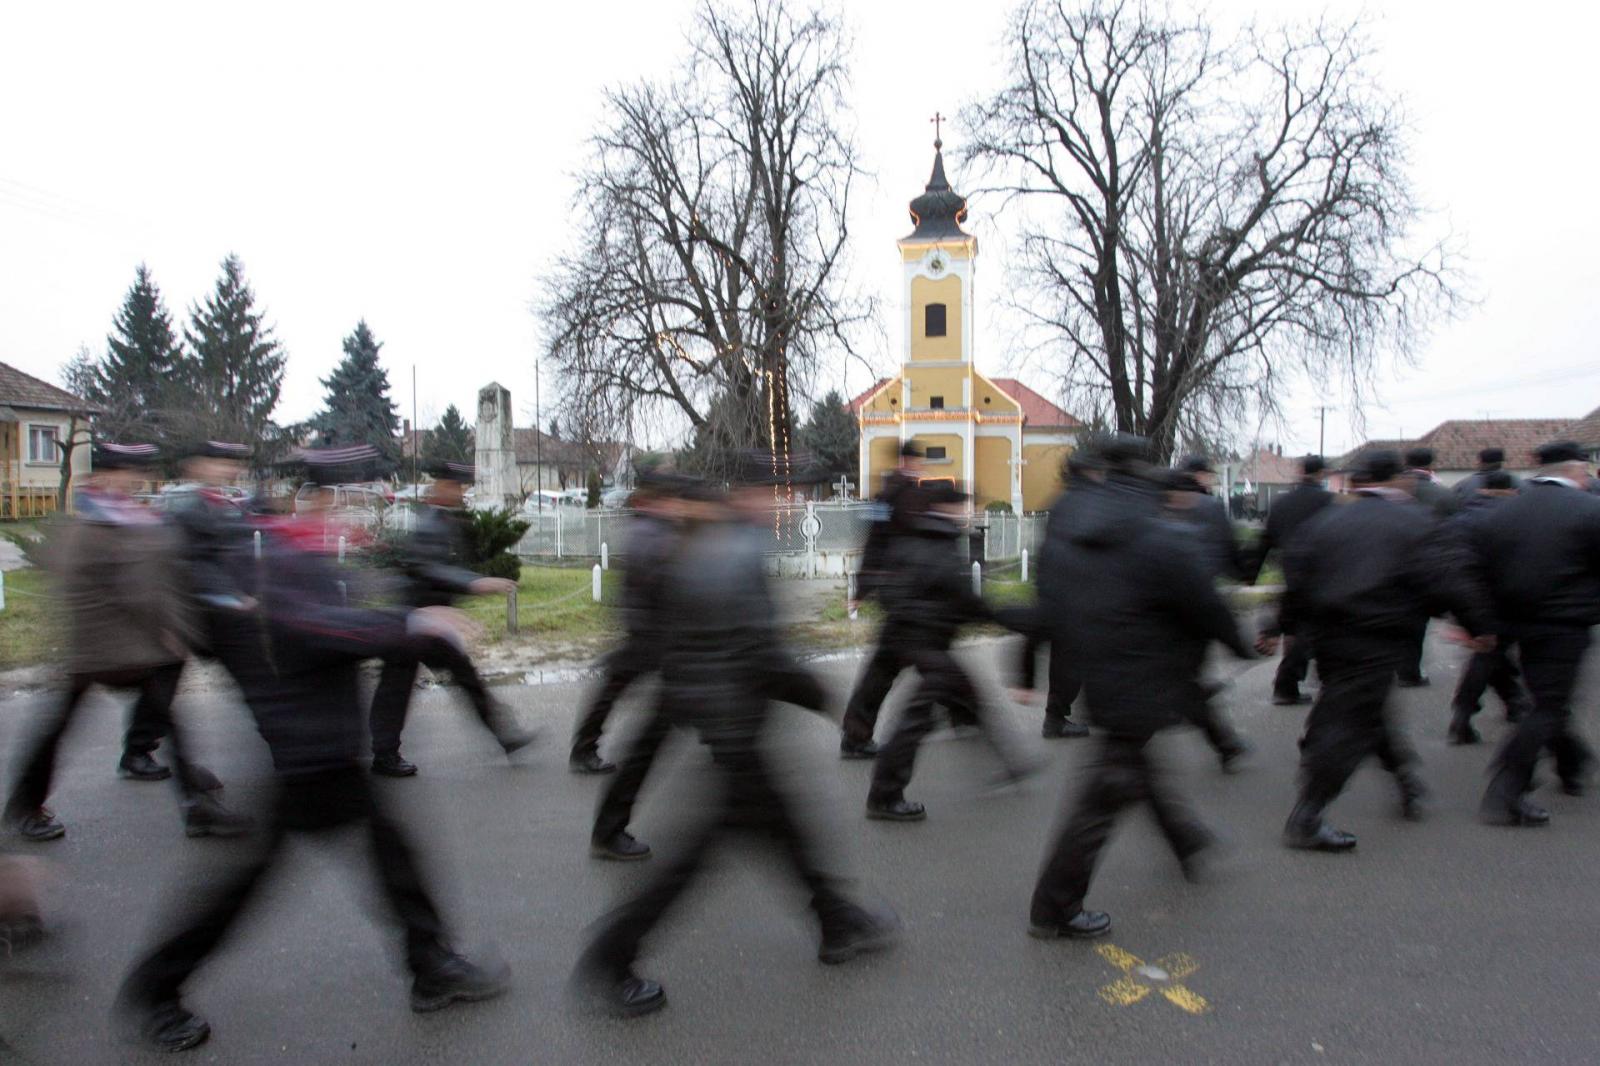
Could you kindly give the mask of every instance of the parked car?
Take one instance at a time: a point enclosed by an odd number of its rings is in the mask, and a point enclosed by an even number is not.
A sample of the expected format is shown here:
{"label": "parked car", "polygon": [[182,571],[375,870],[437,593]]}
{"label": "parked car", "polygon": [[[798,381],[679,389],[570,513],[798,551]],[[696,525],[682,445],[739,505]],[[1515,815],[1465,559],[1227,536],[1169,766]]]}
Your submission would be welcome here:
{"label": "parked car", "polygon": [[[586,496],[577,490],[558,491],[554,490],[541,490],[531,494],[524,502],[521,509],[524,514],[534,514],[559,508],[581,508],[585,506]],[[577,497],[572,494],[578,492]]]}

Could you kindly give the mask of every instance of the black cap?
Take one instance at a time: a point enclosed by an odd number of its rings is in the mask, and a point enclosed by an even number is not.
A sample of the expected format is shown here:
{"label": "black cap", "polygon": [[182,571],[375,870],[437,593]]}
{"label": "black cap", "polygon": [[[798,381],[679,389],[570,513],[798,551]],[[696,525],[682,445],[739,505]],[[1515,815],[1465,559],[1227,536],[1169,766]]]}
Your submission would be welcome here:
{"label": "black cap", "polygon": [[1191,454],[1182,460],[1179,469],[1192,474],[1197,473],[1215,473],[1211,460],[1206,456],[1199,454]]}
{"label": "black cap", "polygon": [[1478,459],[1481,465],[1486,466],[1502,464],[1505,460],[1505,453],[1503,449],[1498,447],[1488,447],[1481,450],[1478,454]]}
{"label": "black cap", "polygon": [[1125,472],[1137,471],[1153,460],[1154,451],[1148,438],[1129,433],[1116,433],[1099,441],[1097,447],[1107,469]]}
{"label": "black cap", "polygon": [[249,462],[254,450],[248,445],[235,443],[207,440],[191,451],[190,458],[198,457],[222,459],[238,462]]}
{"label": "black cap", "polygon": [[295,456],[306,468],[308,480],[320,486],[328,486],[370,479],[379,455],[375,448],[369,445],[357,445],[345,447],[318,449],[300,449]]}
{"label": "black cap", "polygon": [[471,464],[465,464],[446,461],[436,461],[428,465],[426,472],[435,480],[448,480],[463,484],[473,484],[475,480],[475,466]]}
{"label": "black cap", "polygon": [[1166,491],[1173,492],[1205,493],[1205,489],[1191,471],[1168,468],[1161,468],[1152,471],[1151,478],[1159,486]]}
{"label": "black cap", "polygon": [[1358,457],[1351,469],[1352,479],[1356,484],[1375,484],[1394,480],[1402,471],[1400,456],[1393,450],[1382,449],[1367,452]]}
{"label": "black cap", "polygon": [[1579,445],[1571,441],[1558,441],[1544,444],[1534,450],[1540,465],[1550,465],[1573,462],[1586,462],[1587,457]]}
{"label": "black cap", "polygon": [[1435,460],[1434,452],[1430,448],[1419,447],[1410,449],[1405,454],[1404,462],[1407,468],[1414,469],[1431,469]]}
{"label": "black cap", "polygon": [[1481,483],[1481,489],[1501,491],[1515,488],[1515,480],[1510,472],[1502,470],[1493,470],[1485,473]]}
{"label": "black cap", "polygon": [[899,451],[899,455],[903,458],[921,458],[925,455],[922,445],[914,439],[908,439],[901,444]]}
{"label": "black cap", "polygon": [[785,455],[776,453],[769,449],[748,449],[736,453],[729,465],[731,483],[749,486],[788,484],[793,485],[816,484],[827,480],[827,473],[805,453],[792,452]]}
{"label": "black cap", "polygon": [[159,458],[159,450],[154,444],[131,444],[102,443],[95,445],[92,454],[92,467],[108,470],[117,469],[146,469],[156,464]]}
{"label": "black cap", "polygon": [[1321,473],[1326,468],[1325,459],[1321,455],[1309,454],[1302,458],[1300,462],[1302,473],[1307,477]]}

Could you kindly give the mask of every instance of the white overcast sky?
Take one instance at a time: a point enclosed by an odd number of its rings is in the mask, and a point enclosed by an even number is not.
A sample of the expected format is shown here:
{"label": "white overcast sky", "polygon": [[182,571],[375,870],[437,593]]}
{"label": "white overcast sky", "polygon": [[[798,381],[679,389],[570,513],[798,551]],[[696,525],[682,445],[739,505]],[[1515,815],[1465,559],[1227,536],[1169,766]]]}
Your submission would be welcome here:
{"label": "white overcast sky", "polygon": [[[543,271],[570,239],[567,208],[603,86],[668,71],[681,51],[693,0],[517,4],[151,3],[8,4],[0,43],[0,359],[51,381],[81,343],[98,352],[138,261],[148,262],[176,317],[210,289],[224,254],[237,252],[290,357],[280,418],[304,418],[317,408],[342,337],[364,316],[380,339],[396,398],[409,416],[414,365],[424,425],[453,401],[470,415],[478,386],[495,379],[511,389],[520,424],[531,424],[539,326],[527,307]],[[1590,5],[1532,2],[1508,6],[1409,2],[1369,8],[1383,79],[1404,97],[1414,125],[1415,182],[1443,226],[1465,239],[1479,305],[1426,341],[1419,366],[1386,375],[1365,427],[1368,436],[1416,435],[1447,417],[1580,416],[1600,404],[1600,223],[1593,189],[1600,162],[1592,117],[1596,15]],[[863,164],[876,178],[855,232],[854,275],[896,307],[899,272],[893,241],[909,229],[904,206],[928,178],[932,112],[950,113],[992,86],[1006,5],[969,0],[849,0],[842,6],[856,39],[852,89]],[[1004,224],[974,202],[973,230],[980,236],[978,365],[993,374],[1011,371],[1008,325],[983,298],[1005,285]],[[1211,5],[1221,19],[1356,11],[1344,4],[1233,3]],[[1317,395],[1305,389],[1292,400],[1286,448],[1315,447]],[[1335,453],[1358,438],[1344,409],[1329,416],[1327,448]],[[890,313],[879,362],[888,369],[901,343]],[[869,383],[860,366],[837,384],[851,392]],[[1048,375],[1031,365],[1021,375],[1048,393]]]}

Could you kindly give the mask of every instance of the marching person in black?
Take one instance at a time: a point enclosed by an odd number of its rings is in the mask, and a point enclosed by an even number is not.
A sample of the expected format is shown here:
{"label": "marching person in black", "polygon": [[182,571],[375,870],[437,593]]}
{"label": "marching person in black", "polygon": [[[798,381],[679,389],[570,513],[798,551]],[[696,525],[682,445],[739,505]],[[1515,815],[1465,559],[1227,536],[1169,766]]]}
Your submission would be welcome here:
{"label": "marching person in black", "polygon": [[1197,497],[1189,502],[1183,517],[1197,527],[1203,549],[1214,578],[1241,580],[1246,576],[1248,564],[1234,529],[1226,500],[1214,494],[1218,476],[1210,459],[1202,455],[1192,455],[1185,458],[1178,469],[1193,478],[1193,486],[1190,490]]}
{"label": "marching person in black", "polygon": [[[1459,508],[1459,502],[1454,492],[1440,484],[1433,470],[1435,455],[1431,448],[1419,447],[1408,450],[1405,454],[1405,478],[1415,500],[1437,520],[1441,521],[1451,516]],[[1408,650],[1397,667],[1399,688],[1428,687],[1432,681],[1423,668],[1423,658],[1429,618],[1424,616],[1416,621],[1408,636]]]}
{"label": "marching person in black", "polygon": [[[381,611],[345,606],[338,571],[326,555],[325,537],[305,523],[290,523],[270,538],[260,599],[277,669],[265,687],[247,701],[270,748],[278,783],[270,821],[251,860],[234,873],[204,886],[200,898],[181,914],[177,932],[142,957],[125,979],[118,997],[118,1009],[136,1035],[157,1050],[178,1051],[197,1046],[209,1037],[210,1025],[184,1007],[181,996],[188,978],[225,939],[280,856],[290,834],[318,835],[354,825],[366,830],[370,858],[394,922],[404,928],[406,962],[413,975],[411,1007],[420,1012],[497,995],[507,986],[508,970],[479,968],[448,948],[442,921],[425,888],[409,841],[387,813],[358,761],[364,733],[358,669],[366,658],[420,653],[442,641],[460,650],[473,624],[455,609],[435,604],[410,611]],[[344,469],[309,452],[305,461],[315,483],[328,486],[347,479]],[[332,493],[325,488],[308,505],[317,509],[327,506]]]}
{"label": "marching person in black", "polygon": [[1502,470],[1505,459],[1504,449],[1497,447],[1481,449],[1478,455],[1479,465],[1477,470],[1454,485],[1453,489],[1463,507],[1481,490],[1485,487],[1487,479],[1494,475],[1503,473],[1511,482],[1510,486],[1513,490],[1518,487],[1517,478],[1509,472]]}
{"label": "marching person in black", "polygon": [[[405,543],[400,568],[403,580],[402,603],[409,608],[452,605],[461,595],[506,595],[517,587],[513,580],[477,574],[464,566],[464,487],[475,480],[472,466],[439,462],[430,471],[433,478],[423,504],[415,511],[415,524]],[[386,658],[372,698],[370,725],[373,773],[391,777],[415,776],[418,768],[400,754],[401,737],[420,667],[448,671],[507,756],[534,740],[490,694],[470,657],[452,642],[420,640]]]}
{"label": "marching person in black", "polygon": [[1564,792],[1581,795],[1595,755],[1571,724],[1571,704],[1592,627],[1600,623],[1600,501],[1585,491],[1591,473],[1581,448],[1568,441],[1541,446],[1537,454],[1542,469],[1517,496],[1503,501],[1473,530],[1477,560],[1506,638],[1516,641],[1532,704],[1497,754],[1492,779],[1481,805],[1482,819],[1499,825],[1543,825],[1550,813],[1527,799],[1541,753],[1551,752]]}
{"label": "marching person in black", "polygon": [[1019,780],[1030,771],[986,713],[973,681],[952,654],[951,645],[962,624],[993,619],[993,613],[973,589],[957,543],[968,497],[946,484],[924,494],[925,513],[909,516],[909,530],[891,547],[892,575],[878,592],[886,613],[885,632],[895,634],[897,662],[915,668],[920,679],[892,734],[877,755],[866,807],[867,818],[912,822],[926,817],[924,805],[904,798],[921,741],[935,726],[935,706],[961,707],[976,718],[981,732],[1001,759],[1006,780]]}
{"label": "marching person in black", "polygon": [[[1282,557],[1302,526],[1333,501],[1333,494],[1322,485],[1321,476],[1326,464],[1321,456],[1307,455],[1300,462],[1302,479],[1294,488],[1271,501],[1263,530],[1248,568],[1251,584],[1257,582],[1267,559],[1275,550]],[[1288,706],[1310,703],[1310,698],[1301,692],[1300,685],[1306,678],[1311,658],[1309,640],[1296,640],[1293,634],[1283,634],[1283,653],[1274,679],[1272,701],[1275,705]]]}
{"label": "marching person in black", "polygon": [[[1285,558],[1284,629],[1310,638],[1322,686],[1301,740],[1301,789],[1283,833],[1288,847],[1341,852],[1355,847],[1356,837],[1328,826],[1322,815],[1367,754],[1375,754],[1397,779],[1404,815],[1418,818],[1424,789],[1414,770],[1415,759],[1388,707],[1397,667],[1412,651],[1410,639],[1418,620],[1449,610],[1473,637],[1476,650],[1488,650],[1494,643],[1486,601],[1437,523],[1414,503],[1396,454],[1386,450],[1366,454],[1352,476],[1356,489],[1352,502],[1325,508],[1302,529]],[[1262,651],[1276,642],[1263,636]]]}
{"label": "marching person in black", "polygon": [[[1516,722],[1530,708],[1531,700],[1521,681],[1521,673],[1511,655],[1516,642],[1502,632],[1493,650],[1471,653],[1452,700],[1452,718],[1447,735],[1451,744],[1477,744],[1482,738],[1471,722],[1480,709],[1482,696],[1487,688],[1492,687],[1505,704],[1507,721]],[[1517,494],[1514,477],[1504,470],[1494,470],[1477,477],[1478,490],[1463,499],[1461,508],[1448,522],[1451,534],[1462,542],[1464,550],[1474,552],[1475,531],[1505,500]]]}
{"label": "marching person in black", "polygon": [[[617,700],[635,682],[659,669],[662,640],[657,603],[661,573],[677,540],[677,519],[671,476],[656,464],[642,464],[637,473],[637,486],[629,501],[633,513],[626,530],[622,560],[624,568],[621,613],[625,637],[607,656],[603,665],[601,684],[586,709],[580,714],[568,761],[573,773],[609,774],[618,767],[600,756],[598,749],[604,724]],[[647,768],[651,757],[636,749],[644,761],[636,763],[636,770]]]}
{"label": "marching person in black", "polygon": [[[137,692],[117,772],[135,781],[160,781],[175,776],[188,835],[236,835],[249,825],[225,810],[214,794],[223,787],[213,774],[193,762],[171,713],[177,687],[196,629],[179,564],[181,540],[174,526],[131,495],[147,480],[158,456],[154,446],[103,444],[96,447],[93,472],[76,499],[76,517],[62,530],[57,559],[67,620],[66,688],[23,753],[19,774],[5,805],[3,820],[29,842],[59,839],[66,830],[43,805],[50,792],[59,744],[94,686]],[[155,762],[151,754],[166,739],[172,754],[172,769]]]}
{"label": "marching person in black", "polygon": [[781,848],[811,893],[811,905],[821,923],[820,961],[838,963],[889,944],[894,925],[848,899],[843,881],[822,871],[816,844],[773,776],[773,755],[764,740],[771,702],[781,701],[820,711],[825,701],[821,684],[792,658],[781,639],[764,564],[761,524],[771,522],[775,477],[793,483],[787,467],[767,452],[743,456],[727,502],[703,499],[686,503],[684,536],[668,567],[663,588],[666,650],[662,660],[664,706],[674,723],[693,729],[710,750],[709,783],[718,793],[713,813],[675,858],[628,900],[598,920],[575,973],[577,983],[619,1014],[643,1014],[665,1005],[662,986],[635,973],[633,967],[643,941],[700,870],[713,847],[733,830],[754,830]]}
{"label": "marching person in black", "polygon": [[1094,868],[1119,812],[1131,803],[1147,802],[1187,877],[1197,877],[1201,856],[1213,839],[1172,790],[1150,748],[1155,734],[1193,716],[1189,705],[1206,698],[1197,667],[1210,641],[1219,642],[1244,659],[1251,656],[1192,539],[1160,517],[1160,488],[1148,479],[1148,444],[1139,438],[1119,437],[1106,445],[1107,482],[1074,513],[1060,562],[1064,584],[1073,590],[1071,602],[1062,606],[1064,622],[1058,633],[1082,668],[1086,703],[1091,721],[1099,730],[1095,755],[1038,878],[1030,907],[1030,935],[1041,938],[1098,936],[1111,928],[1108,914],[1083,909]]}

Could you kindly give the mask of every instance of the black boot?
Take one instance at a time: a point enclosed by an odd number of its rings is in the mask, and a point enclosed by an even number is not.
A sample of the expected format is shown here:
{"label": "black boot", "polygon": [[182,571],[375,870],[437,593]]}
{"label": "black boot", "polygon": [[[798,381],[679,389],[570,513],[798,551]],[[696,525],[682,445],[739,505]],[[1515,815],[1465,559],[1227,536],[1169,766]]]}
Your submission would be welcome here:
{"label": "black boot", "polygon": [[5,820],[12,825],[24,840],[34,843],[46,842],[64,837],[66,831],[63,825],[55,818],[50,810],[42,806],[29,811],[18,813],[8,813]]}
{"label": "black boot", "polygon": [[608,774],[614,772],[617,768],[615,764],[604,759],[595,750],[583,753],[573,753],[569,760],[569,769],[575,773],[591,775]]}
{"label": "black boot", "polygon": [[639,976],[629,968],[618,971],[596,961],[590,953],[580,960],[568,987],[572,994],[597,1005],[607,1012],[625,1017],[640,1016],[660,1009],[666,1005],[665,991],[659,983]]}
{"label": "black boot", "polygon": [[491,967],[481,967],[456,954],[450,953],[432,961],[415,973],[410,996],[411,1010],[420,1013],[436,1011],[457,1002],[476,1002],[497,997],[505,991],[509,983],[510,967],[502,961]]}
{"label": "black boot", "polygon": [[639,841],[627,832],[620,830],[604,840],[595,839],[591,841],[590,853],[593,857],[620,861],[636,861],[649,858],[652,849],[646,844]]}
{"label": "black boot", "polygon": [[869,738],[863,741],[844,736],[840,743],[840,758],[847,760],[865,760],[875,758],[879,752],[879,745]]}
{"label": "black boot", "polygon": [[1089,735],[1089,727],[1074,721],[1070,717],[1059,719],[1045,719],[1042,730],[1042,736],[1047,739],[1065,739],[1085,737]]}
{"label": "black boot", "polygon": [[230,810],[224,806],[214,793],[200,793],[184,801],[184,822],[185,832],[188,837],[206,837],[233,838],[246,835],[252,831],[255,823],[251,817]]}
{"label": "black boot", "polygon": [[899,921],[893,914],[873,914],[862,908],[854,908],[851,912],[830,922],[824,929],[818,957],[821,962],[831,965],[843,963],[863,954],[883,950],[892,945],[898,937]]}
{"label": "black boot", "polygon": [[371,769],[374,774],[394,778],[401,778],[417,775],[418,767],[405,759],[397,752],[373,755]]}
{"label": "black boot", "polygon": [[1349,851],[1357,845],[1356,836],[1329,827],[1322,818],[1320,806],[1303,800],[1296,805],[1285,826],[1283,837],[1285,845],[1292,848],[1333,852]]}
{"label": "black boot", "polygon": [[191,1049],[205,1042],[210,1034],[210,1026],[205,1020],[190,1012],[176,999],[143,1010],[123,1007],[129,1036],[157,1051],[168,1053],[175,1053]]}
{"label": "black boot", "polygon": [[1311,704],[1312,700],[1310,696],[1303,693],[1297,689],[1293,691],[1275,691],[1271,701],[1274,706],[1295,706]]}
{"label": "black boot", "polygon": [[142,781],[161,781],[170,778],[172,770],[155,761],[148,752],[136,751],[124,751],[118,766],[118,775],[126,779]]}
{"label": "black boot", "polygon": [[1448,729],[1447,738],[1450,745],[1470,745],[1480,743],[1481,735],[1472,724],[1471,720],[1474,712],[1464,708],[1457,707],[1453,709],[1452,719]]}
{"label": "black boot", "polygon": [[1507,826],[1538,827],[1548,824],[1550,817],[1548,810],[1534,804],[1523,796],[1510,803],[1487,795],[1480,809],[1480,819],[1487,824]]}
{"label": "black boot", "polygon": [[899,821],[920,821],[926,817],[925,807],[920,803],[905,800],[903,797],[888,801],[869,801],[866,808],[866,814],[869,819]]}
{"label": "black boot", "polygon": [[1097,937],[1107,933],[1111,927],[1111,917],[1104,912],[1081,910],[1064,922],[1031,923],[1028,932],[1030,936],[1039,939],[1057,939],[1062,938],[1083,939]]}

